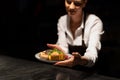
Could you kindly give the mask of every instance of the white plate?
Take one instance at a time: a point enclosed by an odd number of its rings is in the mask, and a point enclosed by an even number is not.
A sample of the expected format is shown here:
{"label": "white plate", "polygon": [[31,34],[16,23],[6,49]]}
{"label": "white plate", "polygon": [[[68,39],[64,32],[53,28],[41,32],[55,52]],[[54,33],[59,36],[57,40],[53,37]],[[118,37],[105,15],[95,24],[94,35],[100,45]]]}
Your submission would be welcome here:
{"label": "white plate", "polygon": [[[59,61],[52,61],[44,59],[39,56],[40,52],[35,54],[35,58],[41,61],[49,63],[54,63]],[[68,57],[69,59],[71,56],[71,54],[66,54]]]}

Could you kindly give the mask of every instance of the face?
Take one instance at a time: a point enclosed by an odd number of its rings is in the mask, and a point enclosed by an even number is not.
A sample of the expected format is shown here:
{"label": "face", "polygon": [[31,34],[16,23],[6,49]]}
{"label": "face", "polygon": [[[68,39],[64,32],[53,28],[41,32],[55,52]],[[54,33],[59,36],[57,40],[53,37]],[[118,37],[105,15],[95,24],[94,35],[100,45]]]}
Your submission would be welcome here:
{"label": "face", "polygon": [[72,16],[81,14],[84,7],[85,7],[86,1],[87,0],[65,0],[65,4],[66,10],[67,11],[69,16]]}

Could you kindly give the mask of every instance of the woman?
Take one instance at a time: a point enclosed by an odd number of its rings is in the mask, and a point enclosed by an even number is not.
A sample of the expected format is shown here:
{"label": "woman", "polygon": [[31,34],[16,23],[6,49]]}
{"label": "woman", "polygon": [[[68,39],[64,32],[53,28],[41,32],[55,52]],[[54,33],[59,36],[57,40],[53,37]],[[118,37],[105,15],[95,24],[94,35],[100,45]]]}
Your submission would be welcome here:
{"label": "woman", "polygon": [[68,14],[61,16],[58,21],[58,40],[56,44],[47,44],[48,47],[52,48],[56,48],[64,52],[64,53],[68,53],[72,54],[72,57],[70,59],[58,62],[54,64],[56,65],[63,66],[72,67],[76,65],[80,65],[88,67],[92,67],[95,63],[98,57],[98,52],[101,48],[101,42],[100,44],[101,34],[103,34],[103,24],[99,17],[93,14],[89,14],[85,13],[84,9],[86,5],[87,1],[88,0],[65,0],[65,4],[66,10]]}

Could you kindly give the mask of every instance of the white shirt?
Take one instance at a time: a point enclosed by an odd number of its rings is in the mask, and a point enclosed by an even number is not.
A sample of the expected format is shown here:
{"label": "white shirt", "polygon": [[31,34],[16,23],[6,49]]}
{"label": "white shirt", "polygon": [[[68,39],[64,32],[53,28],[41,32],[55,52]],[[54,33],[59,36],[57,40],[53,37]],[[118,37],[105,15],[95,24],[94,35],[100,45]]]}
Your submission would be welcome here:
{"label": "white shirt", "polygon": [[[86,53],[85,51],[84,56],[86,56],[89,60],[89,62],[87,66],[91,66],[94,65],[94,64],[96,61],[98,57],[98,50],[102,49],[101,48],[101,42],[100,44],[101,34],[103,34],[103,24],[100,18],[93,14],[89,14],[87,18],[86,19],[85,24],[84,35],[84,39],[83,37],[86,47],[87,45]],[[82,45],[82,28],[84,28],[84,19],[83,21],[84,17],[82,20],[82,23],[77,29],[75,32],[75,36],[74,40],[73,37],[69,27],[69,17],[68,15],[64,15],[59,18],[57,26],[58,26],[58,39],[57,43],[66,53],[70,52],[68,50],[68,44],[75,45]],[[67,37],[66,35],[67,33]]]}

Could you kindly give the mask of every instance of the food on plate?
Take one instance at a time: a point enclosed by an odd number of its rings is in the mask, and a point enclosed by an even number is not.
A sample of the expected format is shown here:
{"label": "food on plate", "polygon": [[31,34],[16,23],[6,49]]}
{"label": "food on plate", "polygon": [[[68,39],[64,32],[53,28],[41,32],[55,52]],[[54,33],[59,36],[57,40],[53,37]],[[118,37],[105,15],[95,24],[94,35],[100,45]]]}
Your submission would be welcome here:
{"label": "food on plate", "polygon": [[48,60],[49,56],[48,55],[45,51],[41,52],[40,52],[39,56],[44,59]]}
{"label": "food on plate", "polygon": [[67,55],[66,55],[61,51],[57,49],[50,49],[52,50],[48,50],[41,52],[40,53],[40,57],[47,60],[55,61],[59,61],[67,59]]}

